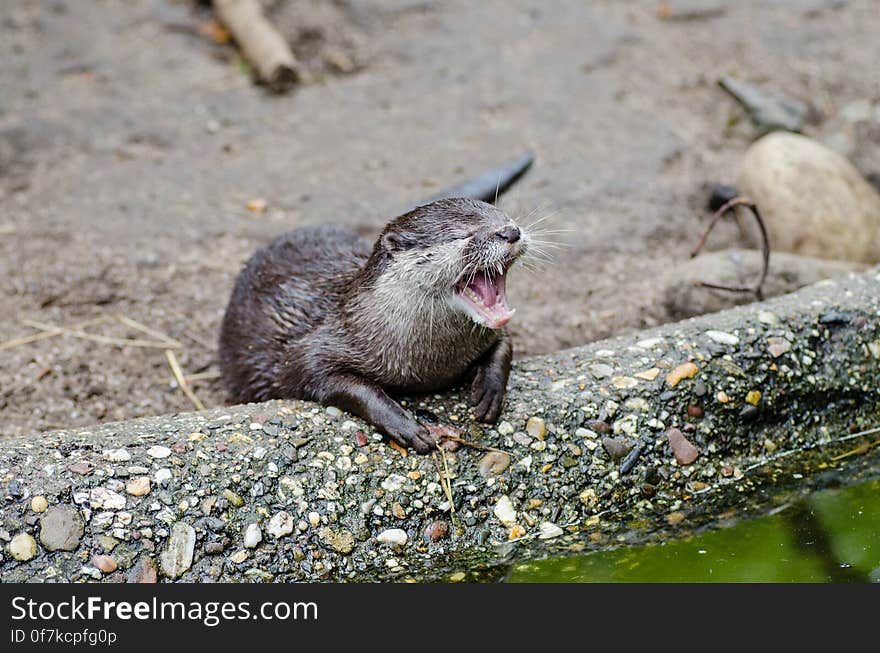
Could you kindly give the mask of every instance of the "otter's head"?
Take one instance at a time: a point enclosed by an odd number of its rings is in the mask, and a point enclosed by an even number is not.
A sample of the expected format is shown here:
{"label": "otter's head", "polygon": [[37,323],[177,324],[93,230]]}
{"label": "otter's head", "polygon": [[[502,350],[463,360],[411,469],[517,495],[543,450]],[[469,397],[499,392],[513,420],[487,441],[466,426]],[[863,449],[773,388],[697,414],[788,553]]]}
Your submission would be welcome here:
{"label": "otter's head", "polygon": [[514,311],[509,308],[506,299],[506,277],[511,265],[526,251],[528,238],[508,216],[491,204],[466,198],[442,199],[419,207],[389,223],[377,242],[374,254],[383,258],[384,275],[391,274],[396,282],[410,289],[413,302],[423,307],[428,298],[432,308],[439,297],[451,309],[466,315],[477,324],[490,328],[500,328],[509,321]]}

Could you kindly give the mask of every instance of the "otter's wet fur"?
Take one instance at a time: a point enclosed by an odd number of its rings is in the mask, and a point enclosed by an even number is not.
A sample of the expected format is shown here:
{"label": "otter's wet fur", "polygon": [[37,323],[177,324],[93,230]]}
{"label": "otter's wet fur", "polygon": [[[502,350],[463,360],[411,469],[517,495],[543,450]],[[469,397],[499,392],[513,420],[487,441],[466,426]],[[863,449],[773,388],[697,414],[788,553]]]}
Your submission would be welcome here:
{"label": "otter's wet fur", "polygon": [[[513,350],[503,325],[509,318],[504,292],[507,269],[527,250],[528,239],[507,215],[488,202],[455,197],[420,206],[390,222],[372,246],[350,230],[329,226],[297,229],[283,235],[255,253],[238,276],[222,323],[219,350],[223,378],[232,399],[240,403],[278,398],[300,398],[337,406],[364,418],[398,442],[425,453],[435,445],[429,430],[406,412],[388,393],[437,391],[473,374],[472,397],[477,418],[494,423],[500,415]],[[461,288],[471,288],[477,275],[483,276],[481,293],[497,292],[490,308],[463,301]]]}

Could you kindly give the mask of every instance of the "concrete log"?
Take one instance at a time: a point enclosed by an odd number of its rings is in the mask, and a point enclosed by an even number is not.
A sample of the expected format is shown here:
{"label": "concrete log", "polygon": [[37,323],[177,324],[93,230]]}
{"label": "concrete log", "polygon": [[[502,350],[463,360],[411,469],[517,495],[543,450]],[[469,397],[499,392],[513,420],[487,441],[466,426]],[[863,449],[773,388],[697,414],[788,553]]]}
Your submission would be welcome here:
{"label": "concrete log", "polygon": [[466,446],[430,456],[404,455],[380,441],[367,424],[338,410],[304,402],[279,401],[117,423],[0,440],[0,484],[5,497],[0,510],[0,572],[4,581],[273,581],[479,580],[496,577],[518,561],[679,537],[712,522],[727,510],[745,511],[770,489],[816,483],[831,470],[855,469],[879,449],[862,446],[877,435],[854,435],[880,423],[880,272],[877,268],[775,299],[515,363],[502,422],[490,428],[473,422],[459,392],[410,399],[406,404],[460,428],[464,439],[505,453]]}

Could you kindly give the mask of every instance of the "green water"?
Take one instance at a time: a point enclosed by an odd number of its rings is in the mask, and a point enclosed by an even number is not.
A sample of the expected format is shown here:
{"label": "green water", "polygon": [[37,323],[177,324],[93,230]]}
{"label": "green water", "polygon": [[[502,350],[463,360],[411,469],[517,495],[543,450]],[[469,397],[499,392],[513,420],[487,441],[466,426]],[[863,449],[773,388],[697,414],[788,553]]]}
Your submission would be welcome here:
{"label": "green water", "polygon": [[511,582],[880,582],[880,479],[844,488],[820,491],[765,516],[669,544],[627,548],[568,558],[552,559],[516,565],[507,579]]}

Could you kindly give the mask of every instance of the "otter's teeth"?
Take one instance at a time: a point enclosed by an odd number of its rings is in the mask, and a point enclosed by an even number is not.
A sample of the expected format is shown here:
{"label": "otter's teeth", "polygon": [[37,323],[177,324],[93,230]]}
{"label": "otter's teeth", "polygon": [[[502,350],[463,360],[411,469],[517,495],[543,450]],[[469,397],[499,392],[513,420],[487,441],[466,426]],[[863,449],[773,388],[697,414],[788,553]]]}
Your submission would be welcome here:
{"label": "otter's teeth", "polygon": [[473,292],[469,287],[465,287],[464,291],[470,298],[477,302],[482,303],[483,303],[482,299],[477,296],[475,292]]}

